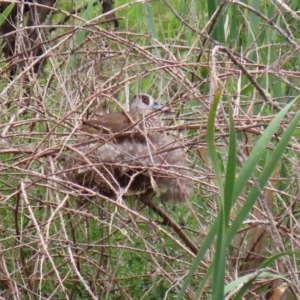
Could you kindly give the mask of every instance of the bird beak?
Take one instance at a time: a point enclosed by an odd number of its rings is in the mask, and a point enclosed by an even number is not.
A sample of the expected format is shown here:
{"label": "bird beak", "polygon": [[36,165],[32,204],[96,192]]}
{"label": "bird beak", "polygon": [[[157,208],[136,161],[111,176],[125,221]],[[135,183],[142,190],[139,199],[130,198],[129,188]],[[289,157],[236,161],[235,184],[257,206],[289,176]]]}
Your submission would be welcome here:
{"label": "bird beak", "polygon": [[156,102],[155,101],[151,107],[152,108],[155,110],[161,109],[165,107],[163,105]]}
{"label": "bird beak", "polygon": [[168,107],[163,105],[156,102],[155,101],[151,107],[152,109],[157,110],[161,110],[162,112],[167,114],[170,113],[172,114],[173,113],[171,108]]}

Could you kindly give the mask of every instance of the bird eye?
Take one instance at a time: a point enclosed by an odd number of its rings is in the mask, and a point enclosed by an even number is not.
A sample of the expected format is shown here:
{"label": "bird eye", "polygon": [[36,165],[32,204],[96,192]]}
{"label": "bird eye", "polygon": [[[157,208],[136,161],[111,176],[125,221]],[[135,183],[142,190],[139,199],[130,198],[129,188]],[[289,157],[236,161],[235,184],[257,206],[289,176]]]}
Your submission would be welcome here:
{"label": "bird eye", "polygon": [[144,104],[149,105],[149,101],[150,101],[149,97],[146,95],[142,95],[141,98],[142,96],[142,101]]}

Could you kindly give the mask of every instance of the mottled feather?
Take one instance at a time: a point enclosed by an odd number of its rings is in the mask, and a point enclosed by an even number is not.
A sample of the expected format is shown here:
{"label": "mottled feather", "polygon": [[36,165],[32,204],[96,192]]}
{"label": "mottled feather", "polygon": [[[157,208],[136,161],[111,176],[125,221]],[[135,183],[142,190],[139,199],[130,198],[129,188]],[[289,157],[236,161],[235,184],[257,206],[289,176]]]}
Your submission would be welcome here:
{"label": "mottled feather", "polygon": [[79,152],[71,154],[67,161],[66,167],[73,170],[66,173],[69,179],[86,187],[96,190],[109,197],[116,197],[121,189],[126,189],[126,195],[135,195],[139,198],[150,199],[157,193],[162,201],[183,201],[189,199],[193,190],[192,176],[187,157],[182,145],[172,137],[160,132],[147,131],[147,128],[161,126],[161,122],[157,114],[153,114],[154,99],[150,96],[145,94],[138,94],[132,100],[129,113],[118,113],[108,114],[98,119],[90,120],[84,120],[78,134],[78,141],[84,144],[78,147]]}

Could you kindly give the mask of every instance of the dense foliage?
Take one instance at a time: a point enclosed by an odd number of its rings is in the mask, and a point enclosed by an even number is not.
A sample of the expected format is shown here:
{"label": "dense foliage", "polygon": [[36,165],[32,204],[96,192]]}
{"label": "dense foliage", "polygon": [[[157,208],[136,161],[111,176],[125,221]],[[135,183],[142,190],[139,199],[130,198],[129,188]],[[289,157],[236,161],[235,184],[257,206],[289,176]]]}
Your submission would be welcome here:
{"label": "dense foliage", "polygon": [[[58,1],[46,11],[46,18],[37,23],[31,21],[30,6],[19,5],[16,18],[11,19],[16,3],[1,8],[0,22],[2,41],[0,91],[1,106],[0,167],[0,295],[3,299],[277,299],[296,299],[300,296],[299,275],[299,148],[299,73],[300,5],[295,1],[278,1],[164,0],[140,1],[115,0],[114,6],[104,7],[100,1]],[[189,202],[161,202],[158,195],[149,206],[133,197],[123,200],[121,189],[115,192],[120,196],[117,201],[96,190],[80,186],[66,178],[62,161],[76,151],[76,131],[82,120],[93,115],[121,110],[137,92],[146,92],[173,109],[174,115],[166,119],[163,130],[180,142],[190,160],[191,180],[196,187]],[[3,26],[8,19],[14,23],[12,31],[4,31]],[[12,37],[11,48],[4,48]]]}

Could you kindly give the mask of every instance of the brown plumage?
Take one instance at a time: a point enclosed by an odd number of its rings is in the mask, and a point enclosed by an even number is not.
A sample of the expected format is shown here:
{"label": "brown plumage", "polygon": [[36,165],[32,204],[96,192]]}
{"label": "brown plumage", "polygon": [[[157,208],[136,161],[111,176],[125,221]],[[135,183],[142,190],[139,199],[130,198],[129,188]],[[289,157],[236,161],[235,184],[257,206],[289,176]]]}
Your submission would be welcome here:
{"label": "brown plumage", "polygon": [[162,201],[182,201],[188,199],[192,193],[193,185],[189,177],[191,173],[188,166],[187,157],[180,143],[164,133],[151,131],[151,127],[161,127],[161,121],[154,109],[160,108],[150,95],[138,94],[132,100],[129,113],[118,113],[108,114],[96,120],[84,120],[78,134],[78,152],[74,153],[67,159],[67,167],[73,170],[66,173],[72,181],[84,186],[94,189],[107,196],[115,198],[121,195],[128,196],[133,194],[143,200],[149,200],[157,193]]}
{"label": "brown plumage", "polygon": [[153,97],[149,95],[145,94],[137,94],[132,100],[130,106],[130,112],[114,113],[107,114],[103,116],[96,119],[88,120],[82,120],[82,125],[80,129],[81,132],[99,135],[100,134],[107,135],[109,134],[114,135],[115,138],[124,136],[126,137],[130,132],[132,136],[137,136],[142,135],[141,129],[142,131],[146,128],[157,127],[161,126],[161,122],[157,115],[153,114],[155,110],[163,107],[154,101]]}

